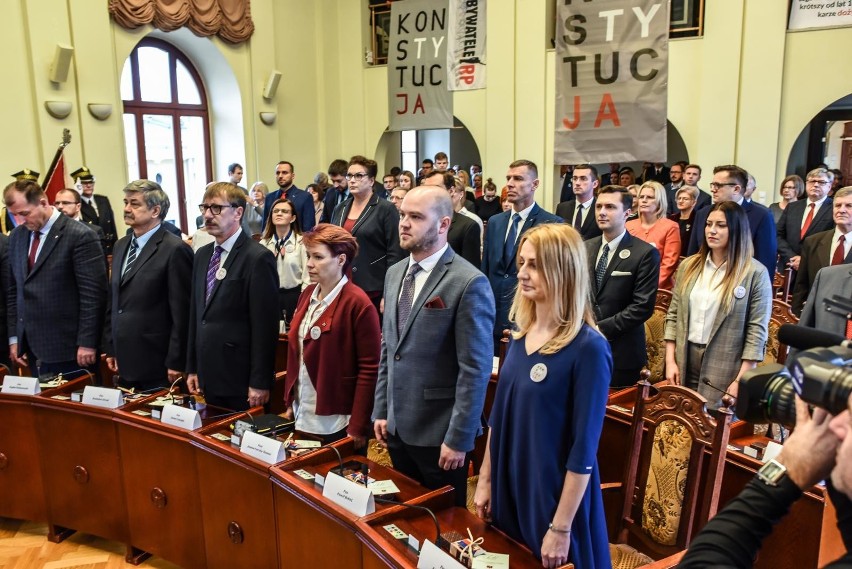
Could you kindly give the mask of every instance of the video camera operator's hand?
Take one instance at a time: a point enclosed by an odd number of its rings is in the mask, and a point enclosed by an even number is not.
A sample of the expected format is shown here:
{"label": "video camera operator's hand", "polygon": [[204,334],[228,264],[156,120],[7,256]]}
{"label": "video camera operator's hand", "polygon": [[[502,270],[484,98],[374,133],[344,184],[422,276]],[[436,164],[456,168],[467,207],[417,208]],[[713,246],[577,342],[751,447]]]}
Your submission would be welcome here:
{"label": "video camera operator's hand", "polygon": [[808,405],[796,395],[796,424],[794,432],[784,444],[783,448],[776,460],[787,468],[788,477],[804,492],[820,481],[828,479],[835,463],[836,451],[840,441],[828,426],[832,417],[825,409],[814,408],[812,416],[808,411]]}

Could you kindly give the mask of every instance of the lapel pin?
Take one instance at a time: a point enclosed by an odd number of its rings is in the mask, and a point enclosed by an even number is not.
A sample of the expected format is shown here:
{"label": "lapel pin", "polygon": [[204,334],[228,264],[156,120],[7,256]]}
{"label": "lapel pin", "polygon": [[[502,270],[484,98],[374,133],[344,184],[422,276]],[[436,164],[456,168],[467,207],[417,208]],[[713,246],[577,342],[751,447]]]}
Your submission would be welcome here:
{"label": "lapel pin", "polygon": [[537,383],[542,381],[546,378],[548,371],[546,365],[542,363],[538,363],[531,368],[530,375],[530,379]]}
{"label": "lapel pin", "polygon": [[227,276],[227,270],[223,267],[224,268],[219,268],[216,273],[215,276],[216,279],[221,281],[222,280]]}
{"label": "lapel pin", "polygon": [[734,295],[737,299],[741,299],[745,296],[746,292],[745,288],[742,286],[737,286],[734,291]]}
{"label": "lapel pin", "polygon": [[630,250],[624,249],[619,253],[619,257],[622,259],[626,259],[630,257],[631,253]]}

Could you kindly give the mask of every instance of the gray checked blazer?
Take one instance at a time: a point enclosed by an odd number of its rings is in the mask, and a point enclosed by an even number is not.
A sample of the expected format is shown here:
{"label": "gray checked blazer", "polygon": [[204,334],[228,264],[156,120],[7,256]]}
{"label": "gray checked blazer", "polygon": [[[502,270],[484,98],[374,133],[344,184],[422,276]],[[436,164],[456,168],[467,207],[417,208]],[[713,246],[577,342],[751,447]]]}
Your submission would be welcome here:
{"label": "gray checked blazer", "polygon": [[493,350],[492,333],[495,316],[495,301],[486,276],[448,247],[431,273],[413,303],[410,316],[404,329],[397,330],[397,309],[402,283],[410,265],[407,257],[388,269],[384,290],[385,306],[381,355],[373,416],[374,420],[387,419],[389,432],[398,436],[407,444],[419,446],[438,446],[444,443],[456,451],[473,450],[475,437],[482,431],[481,419],[487,384],[491,375]]}
{"label": "gray checked blazer", "polygon": [[[772,289],[765,266],[755,259],[750,259],[751,265],[740,284],[745,290],[743,297],[734,299],[730,310],[726,312],[720,307],[713,324],[701,368],[698,392],[708,400],[708,408],[720,407],[722,394],[704,384],[705,378],[718,389],[726,390],[737,376],[743,360],[763,361],[765,355],[772,298]],[[682,377],[685,372],[688,348],[689,298],[696,282],[683,283],[683,262],[675,278],[677,283],[666,318],[664,340],[676,342],[675,358]]]}

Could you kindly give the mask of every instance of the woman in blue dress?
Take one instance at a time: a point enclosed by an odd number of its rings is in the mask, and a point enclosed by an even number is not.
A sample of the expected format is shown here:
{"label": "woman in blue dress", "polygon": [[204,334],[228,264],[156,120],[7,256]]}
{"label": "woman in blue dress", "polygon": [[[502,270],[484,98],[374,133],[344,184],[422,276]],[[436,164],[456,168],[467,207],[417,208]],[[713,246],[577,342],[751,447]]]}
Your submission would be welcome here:
{"label": "woman in blue dress", "polygon": [[596,455],[606,406],[612,361],[609,344],[596,328],[591,306],[585,247],[578,232],[567,225],[547,224],[531,229],[521,237],[518,252],[518,288],[509,314],[516,326],[500,376],[491,415],[488,445],[474,498],[477,514],[531,549],[545,567],[557,567],[572,561],[578,569],[607,568],[611,565]]}

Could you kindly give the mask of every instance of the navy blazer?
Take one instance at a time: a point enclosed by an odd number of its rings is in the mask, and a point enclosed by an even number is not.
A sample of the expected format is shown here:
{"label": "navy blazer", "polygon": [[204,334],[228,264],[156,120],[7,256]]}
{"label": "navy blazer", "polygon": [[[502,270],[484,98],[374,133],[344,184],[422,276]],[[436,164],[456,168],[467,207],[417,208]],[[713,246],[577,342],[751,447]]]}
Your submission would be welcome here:
{"label": "navy blazer", "polygon": [[[778,252],[781,256],[782,264],[786,264],[791,257],[800,255],[802,250],[801,226],[806,215],[807,207],[810,203],[808,199],[795,201],[788,205],[783,211],[777,226]],[[825,231],[834,229],[832,198],[826,198],[821,206],[814,216],[804,238]]]}
{"label": "navy blazer", "polygon": [[[586,218],[579,231],[584,241],[601,235],[602,233],[596,222],[595,207],[596,199],[593,199],[588,213],[586,214]],[[556,215],[562,218],[568,224],[573,226],[577,202],[576,200],[561,202],[556,209]]]}
{"label": "navy blazer", "polygon": [[[747,216],[752,236],[754,249],[754,258],[766,267],[771,280],[776,271],[777,245],[777,239],[774,219],[770,210],[760,203],[743,201],[741,205]],[[698,252],[704,239],[704,229],[711,207],[706,207],[697,211],[687,255],[692,255]]]}
{"label": "navy blazer", "polygon": [[517,267],[516,262],[517,246],[523,233],[531,228],[544,223],[562,223],[563,219],[546,211],[535,203],[532,210],[520,229],[512,255],[507,266],[503,259],[503,251],[511,215],[515,212],[509,211],[492,216],[489,220],[484,242],[482,261],[482,271],[487,277],[496,302],[496,318],[494,326],[494,338],[502,337],[502,331],[510,327],[508,319],[509,308],[512,302],[517,284]]}
{"label": "navy blazer", "polygon": [[447,235],[447,240],[450,247],[475,267],[479,267],[481,263],[481,235],[479,226],[476,222],[462,214],[454,212],[452,218],[451,225]]}
{"label": "navy blazer", "polygon": [[[341,196],[341,192],[336,188],[332,186],[327,189],[323,199],[324,208],[321,218],[318,222],[323,223],[330,223],[332,215],[338,204],[338,197]],[[339,202],[341,203],[349,197],[348,189],[347,187],[343,193],[343,199]]]}
{"label": "navy blazer", "polygon": [[[312,196],[309,193],[293,185],[287,192],[287,197],[294,205],[298,223],[300,228],[304,232],[308,231],[316,225],[315,213]],[[261,234],[265,228],[271,209],[273,203],[282,196],[282,191],[280,188],[268,193],[265,199],[262,223],[261,224]]]}
{"label": "navy blazer", "polygon": [[106,297],[106,265],[97,234],[84,224],[61,214],[46,235],[32,272],[28,270],[28,255],[31,232],[22,224],[10,234],[9,257],[11,275],[8,298],[8,316],[9,334],[15,333],[18,339],[18,355],[30,351],[45,363],[55,363],[76,361],[78,347],[98,348],[100,344]]}

